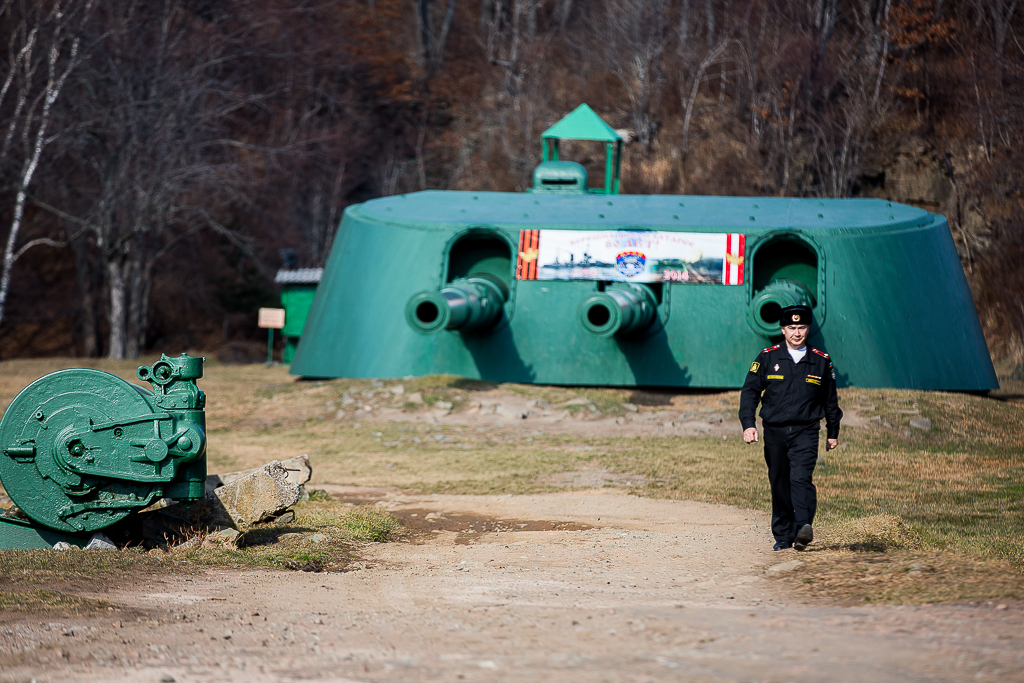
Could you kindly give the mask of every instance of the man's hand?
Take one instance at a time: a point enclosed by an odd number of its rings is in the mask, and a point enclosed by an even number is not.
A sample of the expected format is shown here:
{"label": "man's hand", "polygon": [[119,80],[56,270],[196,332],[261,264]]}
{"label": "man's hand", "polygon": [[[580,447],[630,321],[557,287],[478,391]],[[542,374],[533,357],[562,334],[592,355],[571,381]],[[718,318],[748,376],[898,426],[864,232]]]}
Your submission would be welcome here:
{"label": "man's hand", "polygon": [[829,451],[838,448],[839,442],[837,438],[836,439],[828,438],[826,444],[826,450]]}
{"label": "man's hand", "polygon": [[745,443],[753,443],[759,440],[758,432],[756,428],[751,428],[744,430],[743,435]]}

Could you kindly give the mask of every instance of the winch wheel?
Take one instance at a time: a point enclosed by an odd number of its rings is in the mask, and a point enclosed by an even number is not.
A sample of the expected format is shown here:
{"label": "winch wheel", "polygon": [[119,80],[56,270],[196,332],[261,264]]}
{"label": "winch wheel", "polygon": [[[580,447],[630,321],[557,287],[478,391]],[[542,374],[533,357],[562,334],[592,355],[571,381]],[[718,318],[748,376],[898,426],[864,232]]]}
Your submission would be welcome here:
{"label": "winch wheel", "polygon": [[[154,421],[136,419],[154,413],[146,399],[152,392],[109,373],[91,369],[67,369],[48,374],[29,385],[16,396],[0,419],[0,480],[13,502],[35,522],[57,530],[79,532],[101,529],[127,516],[132,508],[92,504],[126,496],[140,501],[153,494],[153,485],[117,480],[116,464],[107,449],[90,446],[89,440],[97,438],[95,426],[133,419],[110,429],[104,438],[128,448],[131,443],[154,438]],[[96,470],[108,465],[112,471],[109,477],[75,473],[69,464],[90,460]]]}

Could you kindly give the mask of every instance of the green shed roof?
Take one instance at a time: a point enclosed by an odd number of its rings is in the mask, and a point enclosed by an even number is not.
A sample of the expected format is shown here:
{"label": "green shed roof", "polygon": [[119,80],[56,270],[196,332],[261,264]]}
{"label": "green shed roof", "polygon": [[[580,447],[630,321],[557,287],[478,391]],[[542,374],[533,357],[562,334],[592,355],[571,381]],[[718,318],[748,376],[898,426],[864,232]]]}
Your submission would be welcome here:
{"label": "green shed roof", "polygon": [[585,102],[578,107],[544,132],[542,138],[585,140],[608,142],[613,142],[622,140],[621,136],[593,111]]}

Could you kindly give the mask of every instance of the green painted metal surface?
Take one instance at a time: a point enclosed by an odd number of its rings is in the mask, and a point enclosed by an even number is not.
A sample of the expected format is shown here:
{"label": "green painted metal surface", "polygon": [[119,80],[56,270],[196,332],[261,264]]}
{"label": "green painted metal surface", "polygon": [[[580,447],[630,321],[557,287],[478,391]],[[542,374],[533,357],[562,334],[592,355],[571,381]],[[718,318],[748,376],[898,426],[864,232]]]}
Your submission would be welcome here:
{"label": "green painted metal surface", "polygon": [[24,550],[51,549],[57,542],[65,542],[80,547],[87,545],[90,537],[86,535],[78,535],[60,532],[40,526],[29,521],[0,517],[0,549],[11,550],[11,549]]}
{"label": "green painted metal surface", "polygon": [[[560,160],[560,140],[579,140],[605,143],[606,156],[605,167],[605,183],[603,188],[589,188],[589,192],[596,194],[618,194],[620,190],[620,175],[623,138],[586,104],[582,104],[541,134],[542,155],[541,166],[535,171],[533,191],[545,191],[542,168],[553,162],[557,164]],[[586,177],[582,185],[586,188]],[[538,177],[540,171],[542,175]]]}
{"label": "green painted metal surface", "polygon": [[548,161],[538,165],[533,174],[533,186],[528,192],[581,193],[588,192],[587,173],[586,168],[576,162],[562,161]]}
{"label": "green painted metal surface", "polygon": [[[202,375],[203,358],[177,357],[164,356],[152,366],[138,367],[137,378],[152,384],[153,390],[134,385],[111,374],[91,369],[69,369],[51,373],[33,382],[16,396],[0,419],[0,481],[15,504],[31,519],[34,527],[78,535],[102,529],[164,497],[187,501],[203,499],[206,473],[205,396],[195,383]],[[11,525],[0,526],[0,547],[5,547],[7,531]],[[12,543],[22,536],[11,532]]]}
{"label": "green painted metal surface", "polygon": [[291,284],[282,286],[281,295],[281,304],[285,311],[285,324],[281,331],[285,345],[282,358],[284,363],[291,363],[315,296],[317,286],[313,284]]}
{"label": "green painted metal surface", "polygon": [[[309,377],[398,377],[442,373],[489,380],[576,385],[739,387],[756,352],[778,340],[772,309],[805,300],[816,314],[809,343],[832,354],[840,385],[976,391],[998,387],[973,302],[944,216],[887,201],[636,195],[610,196],[429,191],[371,201],[347,208],[290,372]],[[515,279],[521,232],[553,229],[738,234],[744,237],[742,285],[663,282],[647,286],[656,311],[653,322],[631,332],[603,334],[580,323],[580,309],[587,300],[623,287],[603,281]],[[423,292],[437,293],[478,271],[475,261],[509,290],[500,315],[490,326],[473,330],[444,330],[427,335],[410,324],[406,314],[409,300]],[[643,305],[615,303],[621,311]]]}
{"label": "green painted metal surface", "polygon": [[582,104],[542,133],[542,139],[569,139],[608,142],[622,141],[622,137],[586,104]]}

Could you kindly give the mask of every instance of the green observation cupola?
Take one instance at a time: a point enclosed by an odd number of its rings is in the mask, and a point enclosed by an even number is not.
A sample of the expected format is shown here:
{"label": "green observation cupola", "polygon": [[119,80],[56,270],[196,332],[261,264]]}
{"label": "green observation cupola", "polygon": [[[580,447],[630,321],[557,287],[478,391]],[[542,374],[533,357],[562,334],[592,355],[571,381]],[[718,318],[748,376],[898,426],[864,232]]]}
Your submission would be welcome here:
{"label": "green observation cupola", "polygon": [[[542,153],[542,162],[534,171],[532,192],[559,193],[583,193],[613,195],[619,193],[621,161],[623,138],[586,104],[582,104],[548,129],[541,135]],[[579,163],[560,160],[560,144],[561,140],[591,141],[605,144],[605,174],[604,187],[589,188],[586,168]]]}

